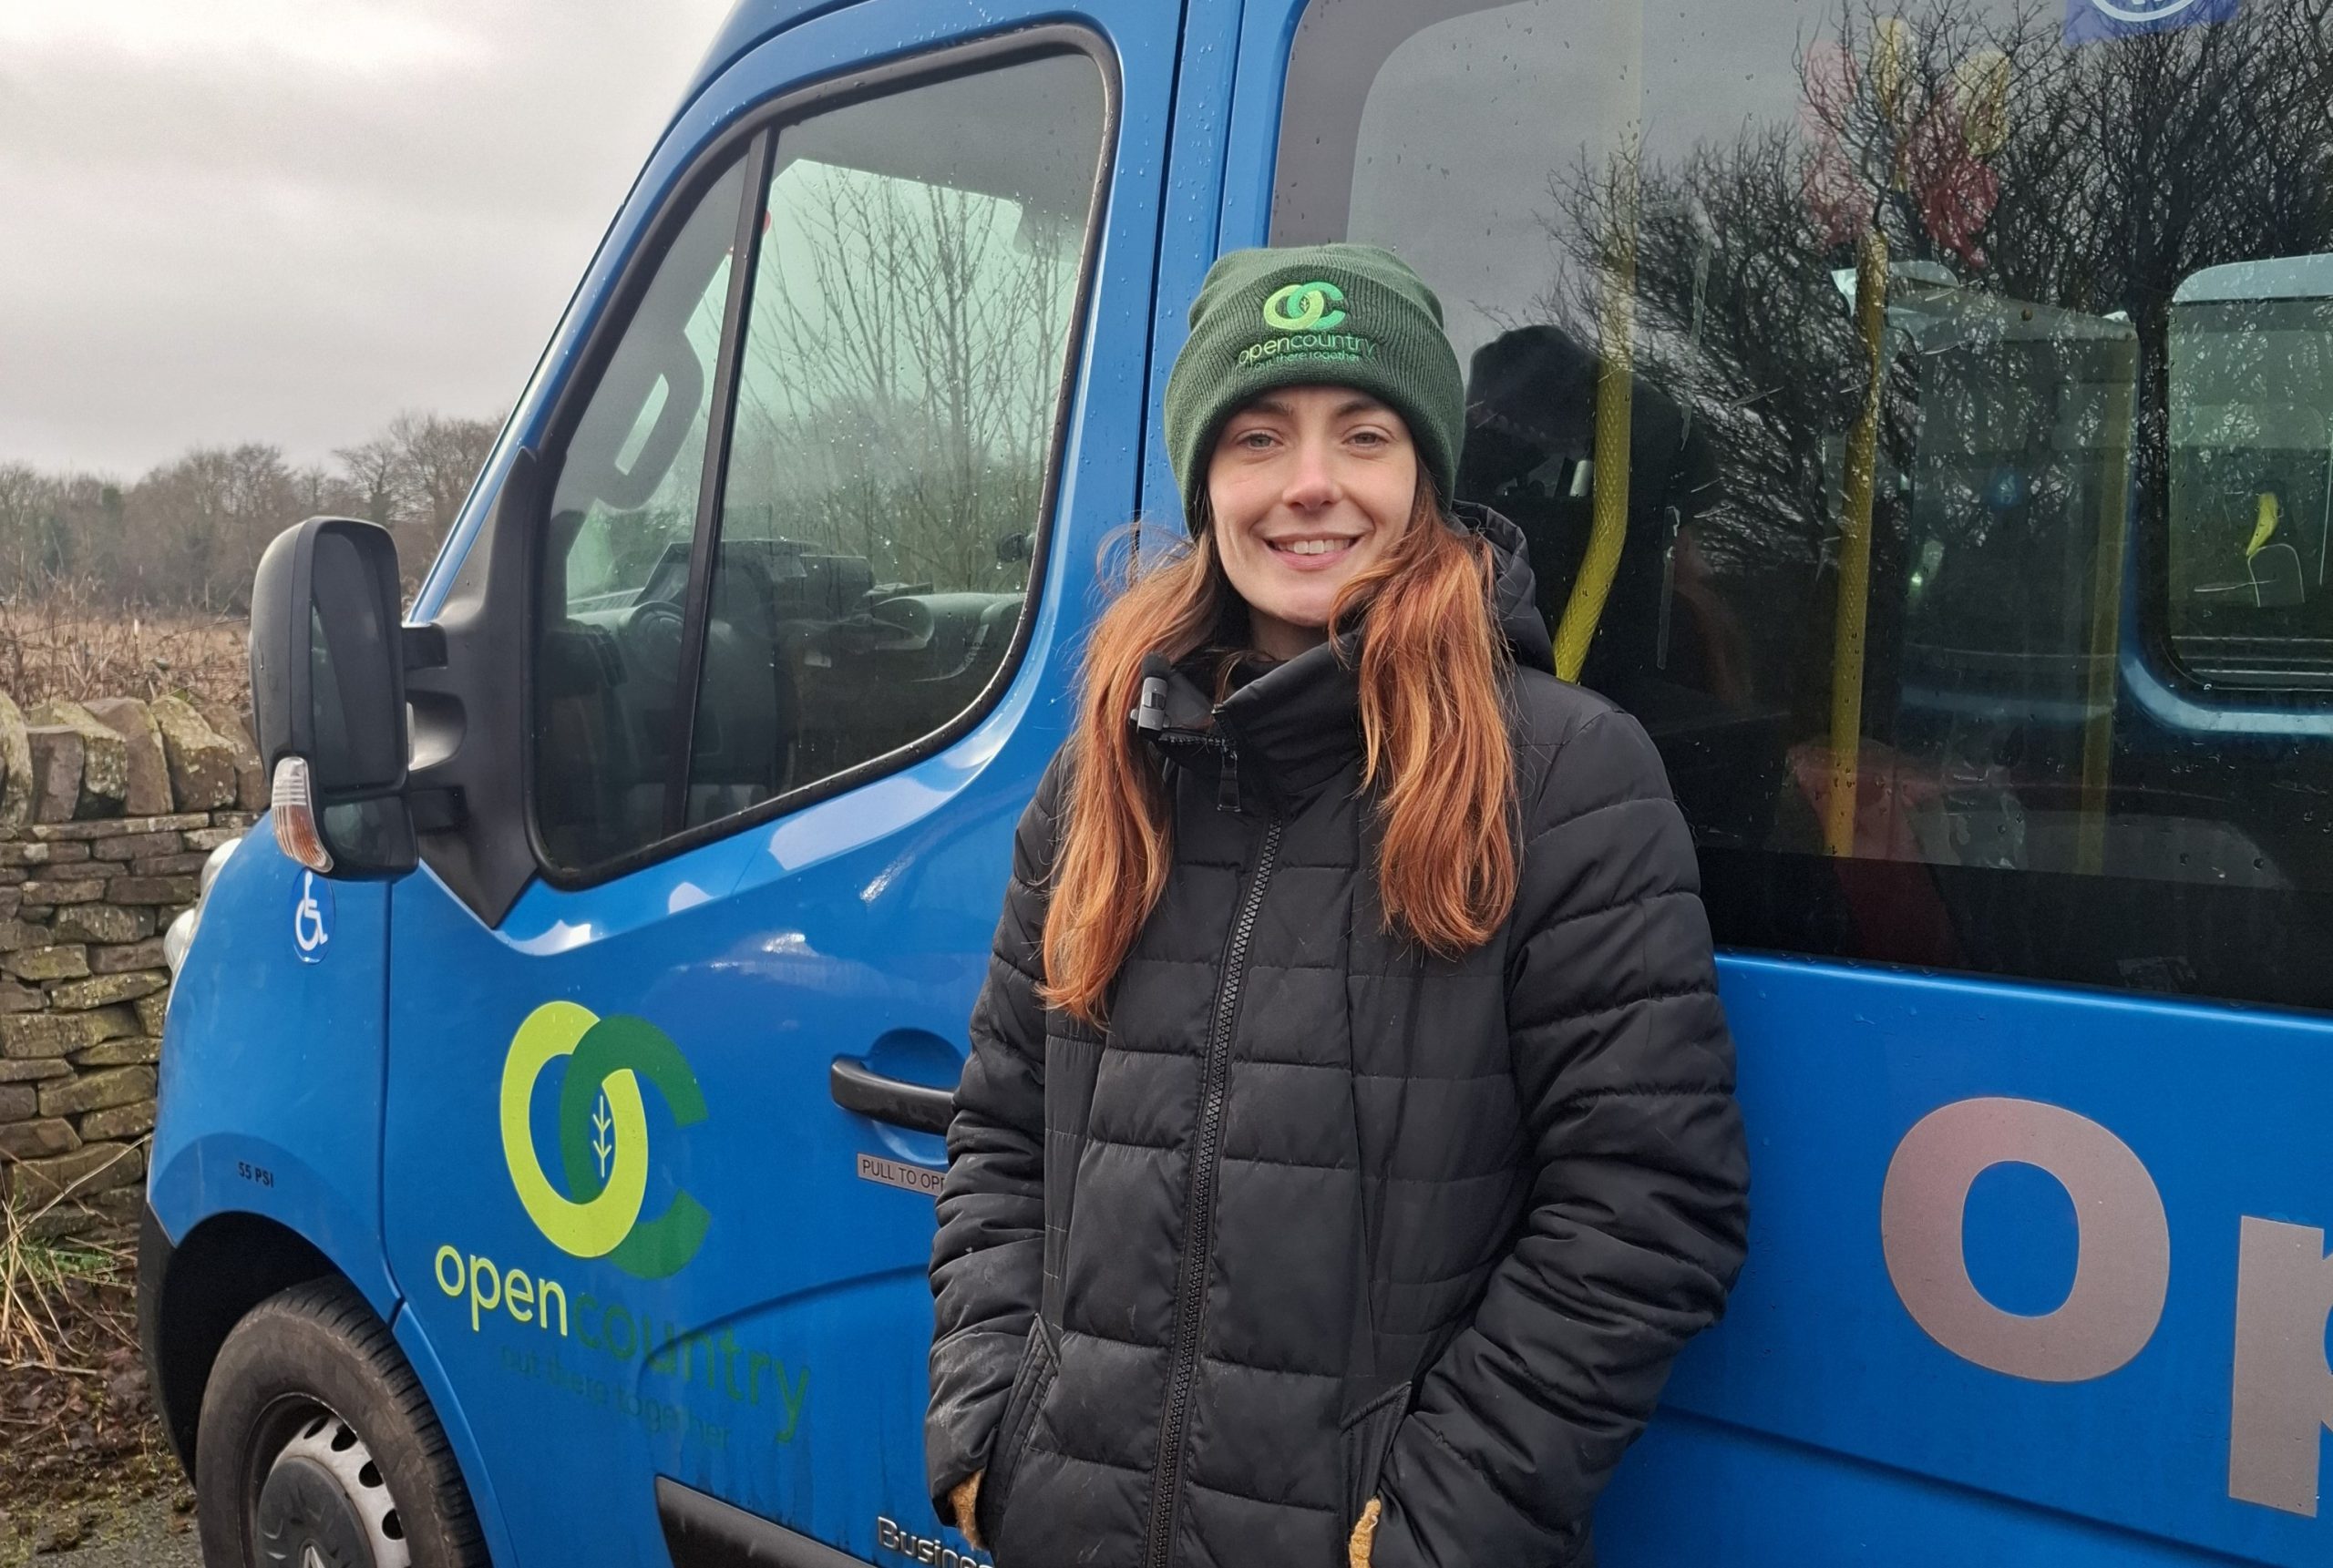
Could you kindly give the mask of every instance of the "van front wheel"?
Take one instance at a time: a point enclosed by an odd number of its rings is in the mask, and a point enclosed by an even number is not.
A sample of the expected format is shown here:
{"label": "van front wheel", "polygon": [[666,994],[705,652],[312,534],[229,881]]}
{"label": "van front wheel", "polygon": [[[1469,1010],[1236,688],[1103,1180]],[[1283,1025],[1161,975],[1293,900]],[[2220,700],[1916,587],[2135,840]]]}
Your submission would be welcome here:
{"label": "van front wheel", "polygon": [[196,1441],[196,1484],[202,1549],[209,1568],[485,1568],[488,1561],[469,1500],[440,1424],[387,1329],[350,1286],[337,1279],[303,1283],[266,1300],[243,1317],[221,1348],[204,1393]]}

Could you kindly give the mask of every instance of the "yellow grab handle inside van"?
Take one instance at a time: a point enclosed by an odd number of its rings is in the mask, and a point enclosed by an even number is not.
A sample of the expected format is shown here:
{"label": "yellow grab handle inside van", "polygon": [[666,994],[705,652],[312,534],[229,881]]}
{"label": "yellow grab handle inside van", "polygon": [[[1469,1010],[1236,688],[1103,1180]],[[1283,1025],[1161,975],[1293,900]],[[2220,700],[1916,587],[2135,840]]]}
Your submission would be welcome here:
{"label": "yellow grab handle inside van", "polygon": [[2245,552],[2246,559],[2250,561],[2275,534],[2280,519],[2279,503],[2275,492],[2261,493],[2257,498],[2255,529]]}
{"label": "yellow grab handle inside van", "polygon": [[2091,587],[2079,815],[2075,868],[2079,874],[2096,875],[2103,871],[2110,803],[2114,712],[2118,690],[2119,638],[2127,520],[2131,420],[2137,373],[2135,335],[2122,342],[2113,354],[2102,427],[2105,434],[2098,518],[2098,543]]}
{"label": "yellow grab handle inside van", "polygon": [[1631,347],[1635,253],[1635,225],[1632,206],[1624,208],[1616,224],[1606,274],[1593,435],[1593,493],[1590,533],[1583,559],[1557,630],[1555,641],[1557,672],[1565,682],[1578,681],[1604,610],[1625,543],[1629,504],[1632,385]]}
{"label": "yellow grab handle inside van", "polygon": [[1888,260],[1885,238],[1876,229],[1866,233],[1861,245],[1855,301],[1857,329],[1867,373],[1863,406],[1845,443],[1831,702],[1829,776],[1824,815],[1824,846],[1830,856],[1843,857],[1853,855],[1858,787],[1861,703],[1865,661],[1872,526],[1884,375],[1883,343]]}

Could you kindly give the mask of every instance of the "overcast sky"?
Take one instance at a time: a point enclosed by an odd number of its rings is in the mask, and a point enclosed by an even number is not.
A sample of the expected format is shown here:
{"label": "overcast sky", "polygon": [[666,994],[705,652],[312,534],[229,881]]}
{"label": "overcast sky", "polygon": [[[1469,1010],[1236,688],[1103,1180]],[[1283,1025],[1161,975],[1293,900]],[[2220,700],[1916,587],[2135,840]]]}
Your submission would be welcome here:
{"label": "overcast sky", "polygon": [[0,0],[0,458],[133,476],[193,445],[272,441],[303,462],[367,437],[404,407],[473,415],[498,415],[515,399],[578,279],[732,0]]}

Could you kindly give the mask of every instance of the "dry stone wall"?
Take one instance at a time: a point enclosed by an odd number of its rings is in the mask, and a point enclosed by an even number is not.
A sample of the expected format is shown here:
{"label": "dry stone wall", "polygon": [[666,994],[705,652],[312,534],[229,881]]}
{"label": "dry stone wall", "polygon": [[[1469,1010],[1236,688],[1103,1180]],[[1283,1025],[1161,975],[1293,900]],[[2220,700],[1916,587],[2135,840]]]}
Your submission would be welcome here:
{"label": "dry stone wall", "polygon": [[245,716],[230,709],[201,710],[178,698],[42,702],[28,712],[0,692],[0,1199],[46,1235],[118,1233],[134,1225],[154,1115],[157,1072],[170,977],[162,954],[162,931],[198,896],[200,869],[212,849],[247,830],[265,804],[265,784]]}

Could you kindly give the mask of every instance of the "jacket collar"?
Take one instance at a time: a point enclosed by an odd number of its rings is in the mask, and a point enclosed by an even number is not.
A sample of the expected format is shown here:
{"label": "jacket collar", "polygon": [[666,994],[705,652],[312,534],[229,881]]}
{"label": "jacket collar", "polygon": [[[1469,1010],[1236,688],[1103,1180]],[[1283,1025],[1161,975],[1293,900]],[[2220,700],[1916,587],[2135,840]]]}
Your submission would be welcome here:
{"label": "jacket collar", "polygon": [[1452,509],[1460,525],[1484,538],[1491,546],[1494,559],[1493,612],[1517,666],[1555,673],[1554,649],[1549,627],[1538,610],[1536,579],[1529,561],[1527,543],[1521,529],[1503,515],[1477,503],[1459,502]]}

